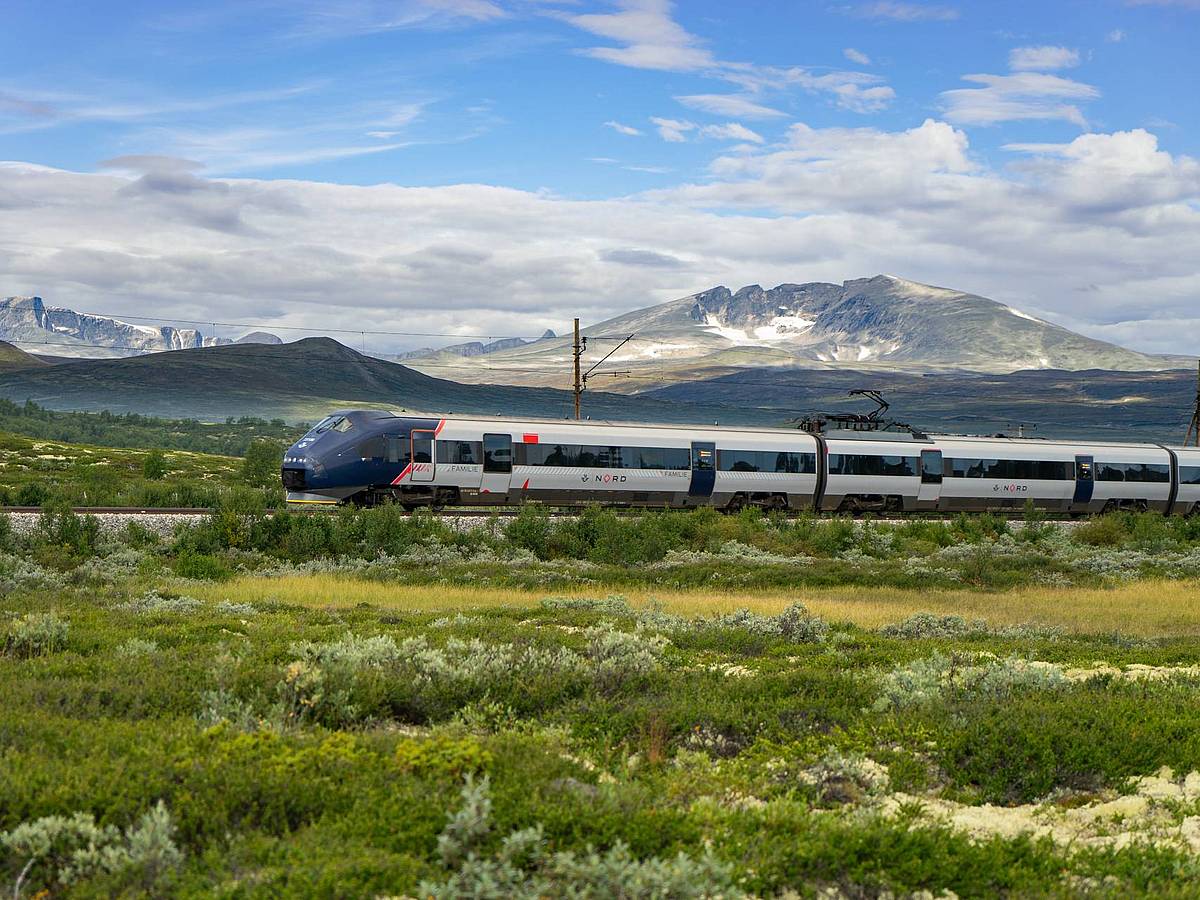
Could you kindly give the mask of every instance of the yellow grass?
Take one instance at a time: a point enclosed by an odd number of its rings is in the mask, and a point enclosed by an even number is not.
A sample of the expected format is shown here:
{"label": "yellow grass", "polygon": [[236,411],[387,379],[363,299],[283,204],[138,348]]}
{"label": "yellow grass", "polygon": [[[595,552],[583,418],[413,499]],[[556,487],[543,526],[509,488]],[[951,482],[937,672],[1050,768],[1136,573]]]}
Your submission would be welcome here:
{"label": "yellow grass", "polygon": [[[1056,625],[1082,633],[1118,632],[1142,636],[1200,634],[1200,581],[1142,581],[1109,589],[1028,587],[997,593],[852,587],[799,589],[792,591],[723,592],[614,589],[636,606],[655,599],[671,612],[699,615],[730,611],[742,607],[764,613],[775,613],[797,600],[830,622],[849,622],[874,629],[921,611],[984,619],[993,624],[1035,623]],[[343,608],[365,603],[382,608],[427,611],[507,606],[531,606],[548,596],[602,596],[609,592],[602,588],[528,591],[522,589],[395,585],[331,575],[262,578],[244,577],[231,582],[186,586],[189,593],[208,600],[273,601],[316,608]]]}

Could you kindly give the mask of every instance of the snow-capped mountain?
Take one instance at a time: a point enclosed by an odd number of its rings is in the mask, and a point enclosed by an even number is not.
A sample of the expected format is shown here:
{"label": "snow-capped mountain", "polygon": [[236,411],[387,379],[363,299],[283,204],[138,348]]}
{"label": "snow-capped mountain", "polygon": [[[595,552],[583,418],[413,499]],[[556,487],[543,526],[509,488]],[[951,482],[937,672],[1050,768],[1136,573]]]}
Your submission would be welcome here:
{"label": "snow-capped mountain", "polygon": [[[863,369],[882,367],[918,371],[964,370],[999,373],[1033,369],[1154,371],[1195,365],[1186,358],[1144,354],[1092,339],[985,297],[884,275],[841,283],[782,284],[769,290],[753,284],[734,292],[722,286],[605,320],[583,330],[590,340],[589,355],[601,356],[612,340],[632,334],[636,336],[607,361],[605,368],[629,371],[628,388],[616,380],[605,382],[605,389],[637,389],[650,387],[650,380],[681,381],[749,367],[777,366]],[[442,367],[441,376],[459,379],[551,383],[537,379],[542,371],[556,383],[562,381],[570,359],[569,342],[560,339],[494,354],[473,366],[469,359],[452,375]]]}
{"label": "snow-capped mountain", "polygon": [[[48,355],[99,358],[135,355],[140,353],[203,347],[234,343],[228,338],[214,338],[195,329],[131,324],[112,318],[77,312],[70,309],[47,306],[41,297],[7,297],[0,301],[0,339],[14,342],[28,352]],[[255,332],[239,340],[260,343],[279,343],[279,338],[264,332]]]}

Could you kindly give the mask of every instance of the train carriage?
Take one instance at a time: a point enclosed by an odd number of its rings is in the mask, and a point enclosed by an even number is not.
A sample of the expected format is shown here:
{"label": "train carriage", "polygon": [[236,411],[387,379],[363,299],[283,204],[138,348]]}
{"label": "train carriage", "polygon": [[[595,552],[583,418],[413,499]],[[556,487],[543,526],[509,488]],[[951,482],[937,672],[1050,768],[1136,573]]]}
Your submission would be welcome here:
{"label": "train carriage", "polygon": [[372,504],[387,501],[416,506],[546,504],[681,508],[711,506],[730,511],[753,505],[768,509],[894,512],[1000,510],[1023,507],[1027,502],[1051,511],[1078,514],[1116,509],[1153,510],[1178,514],[1200,513],[1200,450],[1173,450],[1159,445],[1056,441],[922,434],[918,432],[832,432],[817,434],[785,429],[744,429],[558,420],[411,416],[382,411],[359,410],[336,413],[323,420],[286,452],[281,476],[291,502]]}
{"label": "train carriage", "polygon": [[1190,449],[1185,448],[1173,451],[1177,459],[1177,470],[1176,475],[1177,489],[1176,498],[1171,510],[1175,514],[1200,514],[1200,448]]}

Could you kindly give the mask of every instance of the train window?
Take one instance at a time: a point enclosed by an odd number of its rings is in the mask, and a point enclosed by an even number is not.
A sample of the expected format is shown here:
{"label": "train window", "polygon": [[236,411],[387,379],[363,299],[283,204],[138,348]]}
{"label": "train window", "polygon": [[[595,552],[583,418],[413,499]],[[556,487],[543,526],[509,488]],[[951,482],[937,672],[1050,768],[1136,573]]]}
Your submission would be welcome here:
{"label": "train window", "polygon": [[692,469],[695,471],[713,471],[715,461],[714,459],[715,451],[708,447],[698,446],[694,446],[692,450]]}
{"label": "train window", "polygon": [[1133,482],[1156,483],[1167,483],[1170,479],[1169,465],[1149,464],[1136,463],[1127,465],[1125,471],[1125,480]]}
{"label": "train window", "polygon": [[433,432],[428,430],[417,430],[412,431],[411,435],[412,447],[412,462],[417,463],[433,463]]}
{"label": "train window", "polygon": [[721,471],[742,472],[761,472],[799,474],[811,474],[815,472],[815,454],[808,454],[773,450],[761,451],[722,449],[718,451],[718,467]]}
{"label": "train window", "polygon": [[653,448],[539,443],[539,444],[517,444],[518,465],[590,468],[651,469],[687,470],[690,466],[690,454],[686,448]]}
{"label": "train window", "polygon": [[386,442],[384,436],[380,436],[367,439],[358,444],[357,451],[362,460],[383,461],[385,457],[386,449]]}
{"label": "train window", "polygon": [[894,455],[838,454],[829,454],[829,474],[835,475],[880,476],[916,476],[918,468],[918,458]]}
{"label": "train window", "polygon": [[512,440],[510,435],[483,434],[483,471],[490,473],[511,473],[513,463]]}
{"label": "train window", "polygon": [[332,430],[344,433],[352,428],[352,423],[344,416],[327,416],[311,429],[310,434],[321,434],[327,431]]}
{"label": "train window", "polygon": [[1035,480],[1074,480],[1074,464],[1070,462],[1002,459],[946,458],[943,465],[944,477],[965,478],[984,478],[1002,480],[1024,479]]}
{"label": "train window", "polygon": [[1096,464],[1096,480],[1104,482],[1120,482],[1125,480],[1125,469],[1123,465],[1098,462]]}
{"label": "train window", "polygon": [[943,458],[940,450],[923,450],[920,457],[921,465],[921,475],[922,483],[929,484],[940,484],[943,480]]}
{"label": "train window", "polygon": [[440,440],[436,442],[437,452],[437,462],[474,465],[480,464],[482,457],[482,443],[475,441],[454,441]]}
{"label": "train window", "polygon": [[410,460],[410,444],[409,440],[403,437],[395,435],[386,436],[387,454],[386,460],[390,463],[400,463],[407,464]]}
{"label": "train window", "polygon": [[1179,480],[1180,484],[1193,485],[1200,485],[1200,466],[1181,466],[1179,469]]}

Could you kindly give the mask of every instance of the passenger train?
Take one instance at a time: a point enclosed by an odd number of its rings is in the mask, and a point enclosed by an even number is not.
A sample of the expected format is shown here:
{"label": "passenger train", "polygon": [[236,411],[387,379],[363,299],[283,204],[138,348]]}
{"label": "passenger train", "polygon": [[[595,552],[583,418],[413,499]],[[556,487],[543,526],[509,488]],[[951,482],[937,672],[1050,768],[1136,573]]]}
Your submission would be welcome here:
{"label": "passenger train", "polygon": [[1072,515],[1127,509],[1177,515],[1200,514],[1200,450],[1159,445],[926,434],[916,431],[830,431],[820,434],[797,430],[630,424],[590,421],[465,417],[426,418],[386,411],[347,410],[326,417],[285,453],[281,477],[290,502],[371,505],[389,501],[415,507],[601,504],[626,507],[693,508],[707,505],[731,512],[749,506],[780,510],[926,512],[1009,510],[1026,506]]}

